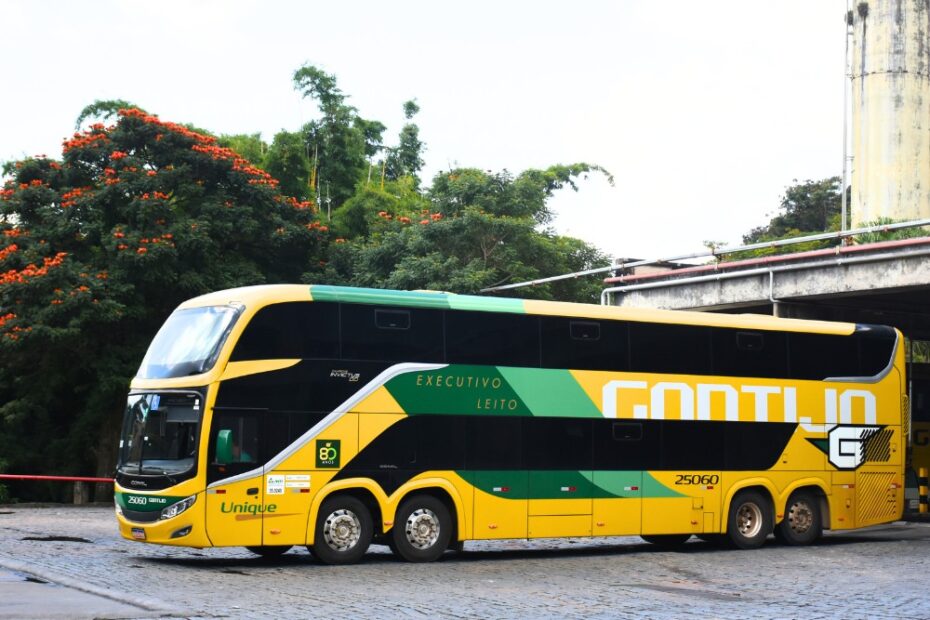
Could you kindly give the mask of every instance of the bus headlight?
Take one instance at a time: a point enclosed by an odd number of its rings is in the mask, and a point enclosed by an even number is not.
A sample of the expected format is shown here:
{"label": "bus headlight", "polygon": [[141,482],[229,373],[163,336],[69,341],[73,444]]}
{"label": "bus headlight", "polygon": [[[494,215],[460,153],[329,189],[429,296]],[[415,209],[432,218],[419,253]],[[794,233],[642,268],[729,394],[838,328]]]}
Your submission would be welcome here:
{"label": "bus headlight", "polygon": [[161,520],[173,518],[190,508],[196,502],[196,495],[192,495],[162,510],[160,517]]}

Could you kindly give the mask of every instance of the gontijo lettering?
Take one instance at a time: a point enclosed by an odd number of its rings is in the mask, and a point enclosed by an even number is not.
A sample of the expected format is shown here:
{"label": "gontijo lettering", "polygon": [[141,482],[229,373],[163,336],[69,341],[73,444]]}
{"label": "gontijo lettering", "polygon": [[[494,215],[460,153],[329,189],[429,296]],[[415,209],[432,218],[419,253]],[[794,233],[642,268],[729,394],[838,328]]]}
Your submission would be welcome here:
{"label": "gontijo lettering", "polygon": [[[749,414],[740,407],[747,400],[739,395],[746,395],[752,404],[752,420],[759,422],[777,421],[798,422],[807,426],[811,424],[811,416],[798,416],[797,388],[746,384],[697,383],[694,387],[684,382],[657,382],[653,384],[640,380],[613,380],[603,386],[603,413],[605,417],[630,417],[636,419],[666,419],[669,401],[674,400],[681,420],[706,420],[739,421],[742,414]],[[822,390],[820,406],[827,426],[856,423],[876,424],[877,398],[871,391],[852,388],[842,390],[827,388]],[[723,407],[714,409],[711,404],[715,394],[722,401]]]}

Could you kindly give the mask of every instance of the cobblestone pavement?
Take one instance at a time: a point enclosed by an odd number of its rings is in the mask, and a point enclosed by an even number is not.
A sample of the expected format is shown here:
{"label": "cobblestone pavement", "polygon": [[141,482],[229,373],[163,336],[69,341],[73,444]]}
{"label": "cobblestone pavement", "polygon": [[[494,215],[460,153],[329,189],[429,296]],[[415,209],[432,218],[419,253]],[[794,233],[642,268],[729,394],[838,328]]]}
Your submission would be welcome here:
{"label": "cobblestone pavement", "polygon": [[[70,617],[235,617],[538,618],[712,617],[717,618],[930,618],[927,582],[930,575],[930,523],[898,523],[850,533],[828,534],[821,544],[805,548],[782,547],[773,541],[756,551],[721,550],[694,538],[678,552],[662,551],[633,537],[535,541],[467,542],[463,553],[449,553],[436,564],[416,565],[397,561],[384,547],[373,547],[360,565],[333,568],[316,563],[304,548],[294,549],[276,560],[262,560],[239,548],[202,550],[153,546],[123,540],[117,536],[115,518],[111,507],[11,507],[0,507],[0,568],[122,604],[116,611],[73,608]],[[13,605],[9,582],[0,603],[0,617],[20,617]]]}

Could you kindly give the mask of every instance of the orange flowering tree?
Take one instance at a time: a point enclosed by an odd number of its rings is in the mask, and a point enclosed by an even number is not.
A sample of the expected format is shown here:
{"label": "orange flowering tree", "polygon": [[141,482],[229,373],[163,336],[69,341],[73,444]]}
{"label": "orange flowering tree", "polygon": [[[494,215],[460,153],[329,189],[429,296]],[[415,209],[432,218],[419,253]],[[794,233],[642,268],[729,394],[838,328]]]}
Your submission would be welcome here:
{"label": "orange flowering tree", "polygon": [[39,156],[5,165],[0,199],[0,387],[0,450],[11,470],[27,473],[111,473],[121,410],[128,382],[158,326],[180,301],[208,291],[248,284],[299,281],[318,266],[328,237],[327,226],[318,221],[314,204],[281,195],[275,179],[230,149],[219,146],[213,137],[135,109],[122,109],[113,125],[96,124],[64,141],[61,159]]}

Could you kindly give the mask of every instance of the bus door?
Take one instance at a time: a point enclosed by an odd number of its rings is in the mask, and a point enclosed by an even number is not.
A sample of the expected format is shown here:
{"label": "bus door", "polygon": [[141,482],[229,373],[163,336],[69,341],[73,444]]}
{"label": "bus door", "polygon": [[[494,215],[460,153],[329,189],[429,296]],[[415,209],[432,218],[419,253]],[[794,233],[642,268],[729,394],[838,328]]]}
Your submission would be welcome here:
{"label": "bus door", "polygon": [[524,451],[528,470],[528,537],[591,536],[593,491],[592,452],[592,420],[587,418],[539,418],[525,418],[524,438],[526,443]]}
{"label": "bus door", "polygon": [[[207,478],[208,486],[206,493],[206,527],[209,540],[216,546],[258,546],[262,544],[262,519],[264,508],[264,486],[260,463],[260,433],[261,411],[218,411],[214,414],[210,435]],[[254,471],[256,473],[246,478],[227,483],[221,481]]]}
{"label": "bus door", "polygon": [[496,418],[476,416],[468,420],[468,436],[466,462],[474,486],[473,539],[527,538],[527,511],[528,479],[523,459],[522,419],[517,417],[506,417]]}

